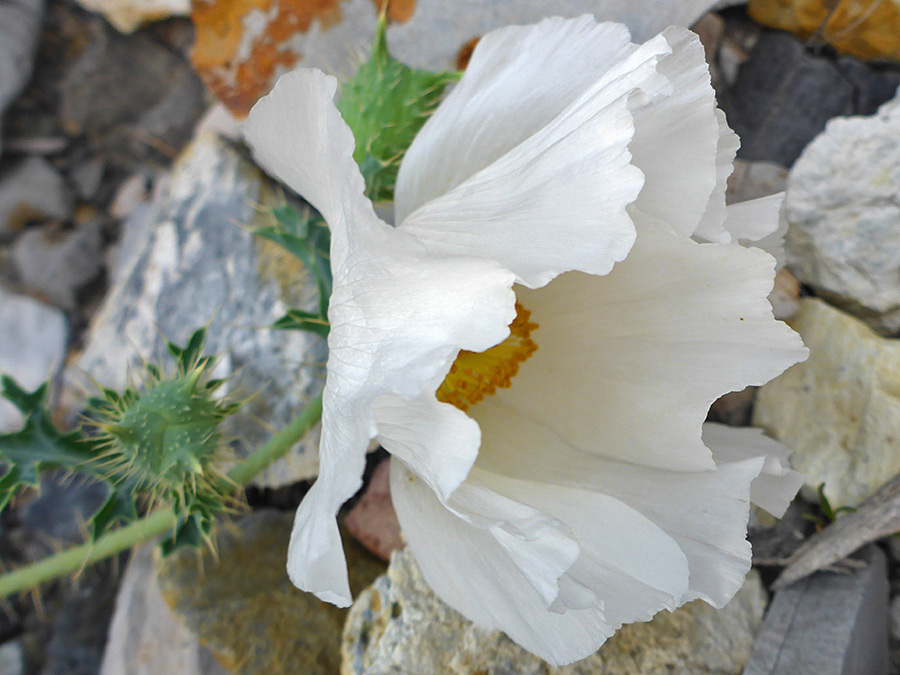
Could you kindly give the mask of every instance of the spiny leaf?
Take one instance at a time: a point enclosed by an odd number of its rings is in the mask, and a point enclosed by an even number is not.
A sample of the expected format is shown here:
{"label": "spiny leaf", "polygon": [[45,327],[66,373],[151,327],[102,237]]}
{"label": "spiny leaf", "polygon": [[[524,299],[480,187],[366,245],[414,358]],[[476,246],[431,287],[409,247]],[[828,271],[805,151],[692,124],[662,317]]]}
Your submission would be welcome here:
{"label": "spiny leaf", "polygon": [[401,160],[413,139],[437,106],[447,85],[459,79],[459,72],[432,72],[411,68],[394,59],[388,52],[386,40],[386,19],[383,15],[379,21],[370,58],[359,69],[354,77],[342,84],[337,105],[342,116],[353,132],[356,143],[354,158],[359,165],[366,182],[368,196],[376,202],[393,200],[395,184]]}
{"label": "spiny leaf", "polygon": [[272,324],[272,328],[286,330],[292,329],[297,330],[304,330],[315,333],[323,337],[327,337],[329,330],[329,324],[327,320],[322,318],[321,314],[318,314],[298,309],[290,309],[283,317]]}
{"label": "spiny leaf", "polygon": [[94,446],[76,433],[62,433],[54,424],[46,408],[47,384],[42,385],[32,392],[27,391],[8,375],[3,375],[0,379],[0,395],[16,406],[25,418],[22,428],[17,432],[0,434],[0,461],[6,466],[0,481],[0,511],[4,508],[22,487],[38,487],[41,472],[47,470],[62,470],[91,473],[91,463],[95,457]]}

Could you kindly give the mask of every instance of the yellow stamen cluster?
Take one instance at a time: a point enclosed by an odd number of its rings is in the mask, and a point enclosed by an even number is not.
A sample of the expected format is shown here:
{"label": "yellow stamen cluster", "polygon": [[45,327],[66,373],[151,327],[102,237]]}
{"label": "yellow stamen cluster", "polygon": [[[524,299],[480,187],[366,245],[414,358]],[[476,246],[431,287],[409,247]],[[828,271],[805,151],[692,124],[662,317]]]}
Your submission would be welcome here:
{"label": "yellow stamen cluster", "polygon": [[531,333],[538,328],[538,324],[529,321],[531,313],[516,302],[516,317],[510,325],[510,335],[501,343],[483,352],[460,351],[448,374],[436,392],[436,396],[439,401],[449,403],[464,411],[484,398],[495,393],[497,388],[507,388],[518,371],[520,364],[527,360],[537,349],[537,345],[531,338]]}

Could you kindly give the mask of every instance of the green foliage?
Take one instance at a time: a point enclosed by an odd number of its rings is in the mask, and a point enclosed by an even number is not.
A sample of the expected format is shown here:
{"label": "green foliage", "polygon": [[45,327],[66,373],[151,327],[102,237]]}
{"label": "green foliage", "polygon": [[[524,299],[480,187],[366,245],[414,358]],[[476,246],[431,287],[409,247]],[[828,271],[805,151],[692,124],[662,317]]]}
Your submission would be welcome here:
{"label": "green foliage", "polygon": [[78,431],[64,434],[55,426],[46,407],[47,384],[29,393],[8,376],[0,377],[0,395],[15,405],[26,419],[19,432],[0,435],[0,460],[5,468],[0,480],[0,511],[23,488],[39,488],[41,471],[56,470],[88,475],[108,486],[107,500],[89,520],[94,540],[116,525],[137,520],[144,504],[163,501],[172,505],[179,517],[178,526],[167,548],[186,543],[195,544],[205,539],[217,513],[229,508],[236,486],[217,468],[221,465],[219,424],[240,405],[214,396],[224,382],[207,377],[215,359],[202,355],[206,334],[203,328],[193,334],[184,348],[167,341],[168,350],[175,360],[175,373],[166,377],[156,365],[147,365],[142,388],[128,387],[121,393],[106,388],[88,402],[85,425]]}
{"label": "green foliage", "polygon": [[818,485],[817,491],[819,502],[824,518],[813,514],[804,514],[804,518],[815,523],[817,530],[820,530],[830,523],[835,521],[840,514],[846,512],[852,512],[856,510],[853,506],[842,506],[837,508],[833,508],[824,492],[825,484],[824,482]]}
{"label": "green foliage", "polygon": [[383,15],[379,22],[370,58],[359,69],[353,78],[342,85],[337,105],[342,116],[353,132],[356,143],[354,158],[360,166],[366,182],[368,196],[375,202],[392,201],[399,167],[403,156],[415,136],[437,106],[447,85],[460,77],[458,73],[438,73],[409,68],[392,57],[388,52],[385,33],[386,21]]}
{"label": "green foliage", "polygon": [[299,259],[303,263],[315,280],[318,294],[318,305],[316,313],[300,309],[290,309],[286,315],[272,325],[277,329],[295,329],[311,331],[323,337],[327,337],[329,329],[327,314],[328,304],[332,289],[332,277],[329,258],[330,252],[330,233],[326,224],[319,216],[308,210],[305,215],[286,204],[272,210],[274,225],[256,229],[254,233],[278,244]]}
{"label": "green foliage", "polygon": [[18,408],[25,420],[21,430],[14,433],[0,434],[0,461],[5,465],[0,482],[0,511],[4,508],[22,487],[39,487],[41,472],[48,470],[62,470],[76,472],[90,469],[94,455],[93,445],[76,433],[61,433],[53,422],[46,407],[47,393],[47,383],[43,384],[33,392],[28,392],[21,387],[9,376],[3,375],[0,379],[0,395]]}

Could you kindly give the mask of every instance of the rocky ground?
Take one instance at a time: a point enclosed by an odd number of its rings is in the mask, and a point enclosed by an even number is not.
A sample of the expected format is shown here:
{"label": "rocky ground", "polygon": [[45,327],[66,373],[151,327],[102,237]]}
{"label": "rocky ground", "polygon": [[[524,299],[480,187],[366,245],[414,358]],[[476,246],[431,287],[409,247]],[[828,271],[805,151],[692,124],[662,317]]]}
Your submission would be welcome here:
{"label": "rocky ground", "polygon": [[[900,15],[896,3],[845,0],[822,31],[803,23],[824,0],[756,1],[705,16],[694,28],[704,40],[721,106],[743,142],[728,193],[732,203],[786,189],[787,264],[771,297],[778,316],[788,319],[811,349],[810,359],[764,387],[728,395],[713,406],[710,419],[740,426],[756,424],[792,448],[794,466],[808,475],[808,485],[782,521],[753,517],[754,570],[733,604],[720,612],[698,603],[623,630],[591,659],[555,671],[499,634],[478,630],[430,594],[410,556],[389,553],[400,545],[380,451],[372,455],[365,494],[354,499],[345,523],[352,582],[360,596],[348,614],[294,590],[282,572],[292,513],[317,471],[314,433],[247,490],[251,510],[218,529],[218,555],[182,553],[161,561],[151,545],[7,601],[0,610],[0,675],[132,675],[160,673],[536,673],[851,675],[900,671],[900,546],[891,534],[900,529],[896,479],[900,469]],[[195,1],[192,19],[184,2],[86,2],[105,17],[69,0],[0,0],[0,368],[31,388],[49,377],[56,416],[73,423],[92,385],[124,386],[129,368],[163,354],[161,335],[178,342],[206,322],[232,391],[253,396],[230,430],[237,450],[254,445],[288,420],[321,388],[325,346],[309,333],[261,330],[289,308],[314,302],[315,289],[298,262],[247,232],[284,193],[250,161],[234,122],[269,87],[279,64],[300,58],[344,73],[370,38],[370,2],[276,3],[262,32],[241,36],[243,3]],[[48,475],[39,493],[27,495],[0,514],[0,559],[7,568],[84,540],[86,519],[104,497],[97,485]],[[397,55],[419,66],[444,67],[464,57],[466,43],[498,22],[529,20],[545,9],[524,1],[519,16],[458,17],[443,26],[443,39],[421,47],[441,16],[439,2],[393,3]],[[773,583],[788,561],[830,569],[778,590]],[[829,505],[859,508],[834,535],[815,490],[822,482]],[[0,400],[0,433],[20,424],[16,412]],[[291,38],[278,25],[298,32],[289,55],[271,50],[271,40]],[[317,42],[306,36],[312,21],[325,27]]]}

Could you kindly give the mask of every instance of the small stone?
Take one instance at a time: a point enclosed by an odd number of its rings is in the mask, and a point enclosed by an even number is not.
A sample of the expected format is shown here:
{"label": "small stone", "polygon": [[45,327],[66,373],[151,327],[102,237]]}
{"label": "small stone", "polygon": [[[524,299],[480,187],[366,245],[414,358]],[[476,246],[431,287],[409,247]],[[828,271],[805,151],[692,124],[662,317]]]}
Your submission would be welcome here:
{"label": "small stone", "polygon": [[738,154],[740,159],[769,161],[789,168],[804,149],[822,130],[828,120],[835,116],[874,113],[882,103],[891,99],[900,83],[900,72],[889,69],[873,69],[851,57],[835,59],[808,51],[803,44],[789,34],[763,30],[748,58],[741,66],[734,84],[719,96],[720,104],[727,116],[729,124],[740,136],[742,144]]}
{"label": "small stone", "polygon": [[108,495],[107,487],[101,483],[82,477],[74,478],[64,473],[46,473],[42,476],[39,494],[25,504],[19,513],[22,523],[37,541],[47,544],[47,556],[63,546],[83,543],[89,533],[88,520],[104,503]]}
{"label": "small stone", "polygon": [[[68,334],[67,322],[64,315],[59,311],[29,297],[14,294],[0,287],[0,372],[10,375],[28,390],[33,390],[43,382],[56,376],[65,356]],[[8,401],[0,400],[0,433],[17,430],[23,421],[18,411]]]}
{"label": "small stone", "polygon": [[392,502],[390,492],[390,458],[380,463],[374,472],[361,498],[346,516],[344,523],[349,533],[362,543],[367,549],[384,560],[389,562],[392,551],[402,548],[403,544],[400,527]]}
{"label": "small stone", "polygon": [[16,232],[31,221],[48,219],[65,220],[70,217],[73,207],[73,201],[64,180],[57,170],[47,160],[37,157],[30,157],[20,162],[0,176],[0,237]]}
{"label": "small stone", "polygon": [[[2,128],[2,116],[4,112],[19,95],[27,84],[31,76],[36,48],[41,36],[42,21],[44,13],[44,0],[0,0],[0,128]],[[2,152],[2,138],[0,138],[0,152]],[[2,231],[2,218],[0,218],[0,231]]]}
{"label": "small stone", "polygon": [[722,396],[711,404],[707,420],[732,426],[739,427],[749,426],[756,394],[757,388],[750,386],[740,391],[730,392]]}
{"label": "small stone", "polygon": [[103,158],[94,158],[87,161],[80,163],[71,170],[70,177],[71,181],[75,188],[79,197],[84,200],[92,200],[97,194],[101,186],[107,163]]}
{"label": "small stone", "polygon": [[216,662],[209,650],[199,644],[196,638],[166,604],[159,587],[153,561],[156,544],[149,543],[134,551],[122,580],[99,675],[226,675],[226,671]]}
{"label": "small stone", "polygon": [[810,351],[809,360],[794,366],[759,389],[752,422],[791,449],[791,466],[806,475],[810,491],[823,482],[826,496],[834,507],[857,505],[900,471],[900,341],[881,338],[859,321],[817,299],[800,299],[800,310],[789,323],[800,334]]}
{"label": "small stone", "polygon": [[143,24],[175,16],[187,16],[190,12],[190,0],[78,0],[84,8],[101,14],[119,31],[123,33],[131,33]]}
{"label": "small stone", "polygon": [[782,268],[775,276],[773,289],[769,296],[769,300],[772,305],[775,318],[779,320],[787,320],[794,316],[799,309],[799,302],[800,286],[799,282],[787,268]]}
{"label": "small stone", "polygon": [[[224,434],[237,439],[232,446],[240,456],[253,451],[269,438],[273,430],[285,427],[322,389],[326,342],[310,332],[267,329],[291,307],[314,307],[318,297],[315,284],[300,262],[275,244],[253,236],[249,230],[273,222],[264,210],[281,202],[278,189],[237,148],[212,133],[201,133],[175,165],[171,177],[151,203],[137,206],[125,224],[114,267],[110,270],[111,289],[94,318],[86,336],[84,352],[66,373],[68,397],[62,402],[69,414],[77,415],[84,400],[80,393],[94,391],[94,382],[119,391],[146,363],[171,364],[164,338],[182,345],[195,330],[208,324],[206,353],[220,355],[218,376],[227,377],[226,390],[237,399],[248,399],[241,409],[224,423]],[[275,487],[315,476],[318,470],[318,433],[314,429],[294,449],[255,479],[256,484]]]}
{"label": "small stone", "polygon": [[624,626],[593,655],[568,666],[553,668],[511,641],[505,634],[478,628],[436,597],[428,587],[408,549],[394,552],[388,571],[358,597],[349,614],[343,634],[341,675],[435,674],[460,675],[738,675],[746,662],[766,606],[766,595],[757,574],[753,571],[733,600],[721,611],[697,600],[673,612],[662,611],[650,622]]}
{"label": "small stone", "polygon": [[[160,588],[167,603],[228,671],[242,675],[257,675],[261,673],[301,673],[305,675],[334,675],[339,669],[341,630],[348,611],[322,601],[292,586],[286,571],[287,552],[294,514],[272,511],[258,511],[241,518],[232,525],[219,526],[216,536],[216,557],[207,550],[199,553],[184,548],[161,560],[158,566]],[[351,589],[357,593],[384,570],[384,564],[370,555],[348,537],[344,537]]]}
{"label": "small stone", "polygon": [[744,675],[888,675],[888,580],[884,554],[876,547],[870,547],[856,560],[851,573],[820,572],[779,591],[774,596]]}
{"label": "small stone", "polygon": [[0,648],[0,675],[24,675],[24,660],[22,644],[16,641],[4,643]]}
{"label": "small stone", "polygon": [[720,77],[717,66],[717,55],[724,36],[725,24],[722,18],[714,13],[707,13],[690,28],[699,36],[704,49],[706,61],[710,67],[711,78],[716,87]]}
{"label": "small stone", "polygon": [[28,291],[47,299],[55,305],[68,310],[76,309],[79,290],[98,277],[102,270],[103,258],[103,239],[101,223],[93,221],[66,232],[53,232],[41,229],[30,229],[19,237],[13,248],[13,258],[22,283]]}
{"label": "small stone", "polygon": [[142,173],[137,173],[124,180],[117,189],[110,204],[108,212],[115,218],[124,220],[129,217],[138,205],[146,201],[149,196],[148,183],[148,177]]}
{"label": "small stone", "polygon": [[72,135],[84,135],[92,144],[92,153],[116,159],[119,163],[171,160],[190,138],[195,124],[204,110],[203,85],[184,58],[144,32],[126,38],[116,33],[104,22],[98,19],[89,23],[90,38],[84,52],[67,70],[60,86],[60,118],[64,129]]}
{"label": "small stone", "polygon": [[786,246],[789,263],[799,279],[836,304],[866,321],[869,325],[888,334],[900,334],[900,169],[900,100],[899,96],[873,116],[831,120],[824,132],[809,145],[791,171],[784,215],[789,225]]}
{"label": "small stone", "polygon": [[750,0],[748,10],[751,17],[762,24],[795,33],[803,40],[807,40],[813,36],[830,44],[840,52],[863,59],[880,60],[900,60],[900,4],[892,0],[842,0],[836,4],[828,0]]}

